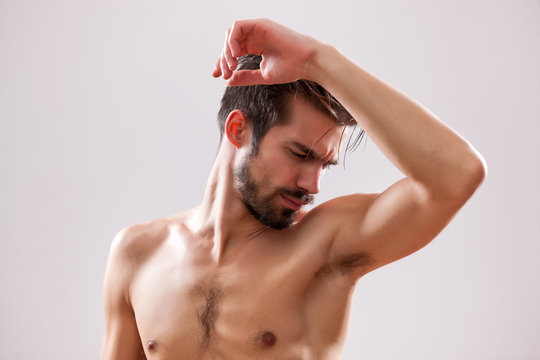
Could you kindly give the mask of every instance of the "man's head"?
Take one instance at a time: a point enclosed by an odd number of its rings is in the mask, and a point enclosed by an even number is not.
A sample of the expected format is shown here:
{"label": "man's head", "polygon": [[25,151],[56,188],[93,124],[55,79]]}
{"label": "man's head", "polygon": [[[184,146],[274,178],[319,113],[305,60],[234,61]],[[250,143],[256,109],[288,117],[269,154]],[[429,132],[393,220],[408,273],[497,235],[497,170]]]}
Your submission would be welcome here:
{"label": "man's head", "polygon": [[[227,138],[231,141],[231,123],[233,118],[241,117],[250,128],[250,137],[248,146],[244,146],[243,156],[238,152],[233,168],[234,184],[235,190],[249,211],[261,222],[276,229],[288,227],[293,222],[301,206],[313,202],[313,194],[318,193],[320,176],[324,168],[336,162],[345,126],[355,126],[356,122],[337,100],[321,86],[311,81],[300,80],[293,83],[272,85],[261,85],[227,88],[223,97],[218,119],[222,141]],[[239,59],[239,71],[257,69],[261,60],[259,56],[249,55]]]}
{"label": "man's head", "polygon": [[[252,142],[255,153],[257,152],[259,143],[271,127],[289,120],[291,100],[296,97],[301,97],[308,101],[315,108],[326,114],[338,124],[349,126],[355,126],[356,122],[344,107],[325,89],[315,82],[306,80],[299,80],[292,83],[267,85],[262,85],[227,87],[221,101],[221,107],[218,114],[218,124],[220,131],[220,138],[223,138],[225,124],[230,112],[236,109],[241,110],[250,122],[252,127]],[[262,58],[256,55],[245,55],[238,60],[238,71],[259,69]]]}

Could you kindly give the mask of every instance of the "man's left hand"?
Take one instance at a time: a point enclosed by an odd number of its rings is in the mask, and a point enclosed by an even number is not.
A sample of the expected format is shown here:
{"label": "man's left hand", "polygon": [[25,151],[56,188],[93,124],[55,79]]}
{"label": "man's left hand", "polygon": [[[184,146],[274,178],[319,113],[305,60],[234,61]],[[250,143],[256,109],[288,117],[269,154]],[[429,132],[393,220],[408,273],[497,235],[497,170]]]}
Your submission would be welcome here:
{"label": "man's left hand", "polygon": [[[314,39],[267,19],[237,21],[227,30],[222,53],[216,64],[213,74],[214,77],[222,76],[230,86],[242,86],[260,84],[273,84],[293,82],[301,78],[311,80],[308,72],[309,64],[317,52],[318,42]],[[259,70],[251,70],[235,71],[238,64],[237,58],[248,54],[262,55],[262,59]]]}

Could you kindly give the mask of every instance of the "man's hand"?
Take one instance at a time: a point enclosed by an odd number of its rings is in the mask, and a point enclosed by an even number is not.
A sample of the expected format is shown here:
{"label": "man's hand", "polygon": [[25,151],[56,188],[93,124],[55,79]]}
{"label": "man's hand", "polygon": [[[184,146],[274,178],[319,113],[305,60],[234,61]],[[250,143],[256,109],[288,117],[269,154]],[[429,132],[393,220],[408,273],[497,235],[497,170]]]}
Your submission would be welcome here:
{"label": "man's hand", "polygon": [[[222,53],[216,64],[213,74],[214,77],[222,76],[230,86],[241,86],[259,84],[273,84],[293,82],[299,79],[310,79],[308,72],[309,63],[316,54],[319,42],[312,38],[298,33],[286,27],[267,19],[237,21],[227,30]],[[234,71],[238,64],[237,58],[248,54],[262,55],[262,60],[259,70]]]}

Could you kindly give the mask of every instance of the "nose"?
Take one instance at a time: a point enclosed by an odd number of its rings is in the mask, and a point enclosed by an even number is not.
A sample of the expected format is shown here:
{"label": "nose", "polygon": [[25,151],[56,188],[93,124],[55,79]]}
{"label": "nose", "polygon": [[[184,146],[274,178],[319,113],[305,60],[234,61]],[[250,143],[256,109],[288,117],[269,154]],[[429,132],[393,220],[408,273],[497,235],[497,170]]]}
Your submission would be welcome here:
{"label": "nose", "polygon": [[300,174],[297,180],[297,186],[303,190],[310,194],[318,194],[320,190],[320,180],[322,172],[322,168],[313,164],[310,166],[305,166],[303,170]]}

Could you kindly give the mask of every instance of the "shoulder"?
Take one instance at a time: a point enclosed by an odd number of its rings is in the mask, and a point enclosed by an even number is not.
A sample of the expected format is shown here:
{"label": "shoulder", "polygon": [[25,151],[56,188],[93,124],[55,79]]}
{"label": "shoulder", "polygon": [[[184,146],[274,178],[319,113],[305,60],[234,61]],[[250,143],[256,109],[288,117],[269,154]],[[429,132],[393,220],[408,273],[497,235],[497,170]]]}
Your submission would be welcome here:
{"label": "shoulder", "polygon": [[166,239],[170,228],[170,219],[159,219],[126,226],[119,231],[114,238],[111,244],[110,250],[109,261],[110,261],[129,267],[138,266],[148,258],[153,252],[157,250]]}
{"label": "shoulder", "polygon": [[329,270],[336,270],[343,274],[351,273],[351,270],[360,268],[365,265],[371,262],[370,255],[364,252],[358,251],[351,251],[348,249],[343,249],[339,246],[339,239],[343,237],[345,233],[351,233],[361,225],[371,205],[375,200],[379,194],[373,193],[359,193],[338,197],[324,202],[303,215],[298,224],[320,240],[314,243],[317,243],[322,253],[324,263],[322,269],[325,273],[336,273]]}
{"label": "shoulder", "polygon": [[130,225],[123,228],[116,234],[111,244],[105,273],[104,290],[106,304],[116,304],[118,308],[130,303],[130,289],[132,284],[140,270],[151,256],[166,241],[169,229],[168,225],[169,221],[161,219]]}
{"label": "shoulder", "polygon": [[300,221],[327,226],[330,228],[338,228],[342,225],[348,223],[352,217],[357,221],[368,210],[370,206],[379,194],[375,193],[358,193],[339,197],[327,201],[321,204],[302,215]]}
{"label": "shoulder", "polygon": [[379,194],[358,193],[339,197],[324,202],[308,211],[302,211],[298,216],[295,225],[296,229],[300,231],[316,232],[320,236],[322,236],[331,242],[335,237],[338,232],[342,231],[344,227],[348,227],[354,222],[362,221],[370,206]]}

